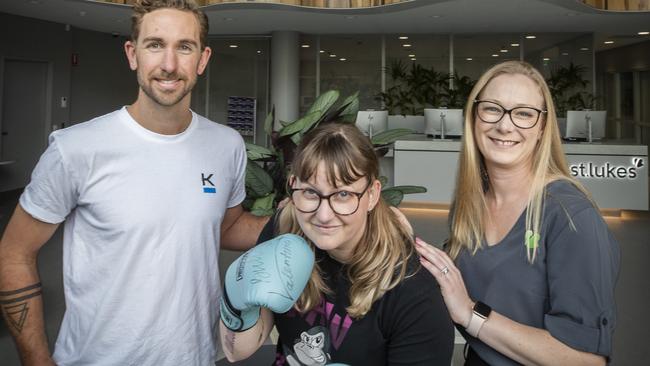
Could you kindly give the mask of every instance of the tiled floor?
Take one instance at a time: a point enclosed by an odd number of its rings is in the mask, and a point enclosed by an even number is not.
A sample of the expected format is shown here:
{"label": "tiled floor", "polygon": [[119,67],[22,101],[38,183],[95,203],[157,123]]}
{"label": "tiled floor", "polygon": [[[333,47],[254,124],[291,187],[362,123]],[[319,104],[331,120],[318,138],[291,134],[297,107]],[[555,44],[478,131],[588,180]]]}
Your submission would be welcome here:
{"label": "tiled floor", "polygon": [[[614,339],[614,354],[613,365],[646,365],[650,356],[650,323],[647,316],[650,302],[650,237],[650,212],[626,212],[619,218],[608,218],[607,222],[622,246],[622,267],[616,292],[618,308],[618,324]],[[39,271],[44,289],[46,330],[51,343],[55,340],[65,307],[62,291],[61,249],[62,243],[62,230],[60,229],[39,253]],[[405,213],[412,223],[419,236],[431,243],[439,243],[447,236],[446,212],[414,209],[404,209]],[[13,343],[4,323],[0,324],[0,364],[4,366],[17,366],[19,363]],[[17,201],[18,192],[0,193],[0,232],[2,232]],[[263,357],[259,357],[256,362],[247,362],[246,365],[270,365]],[[227,365],[227,361],[221,360],[218,365]],[[223,257],[232,258],[232,252]],[[455,365],[461,361],[456,357]],[[458,345],[456,354],[461,351]]]}

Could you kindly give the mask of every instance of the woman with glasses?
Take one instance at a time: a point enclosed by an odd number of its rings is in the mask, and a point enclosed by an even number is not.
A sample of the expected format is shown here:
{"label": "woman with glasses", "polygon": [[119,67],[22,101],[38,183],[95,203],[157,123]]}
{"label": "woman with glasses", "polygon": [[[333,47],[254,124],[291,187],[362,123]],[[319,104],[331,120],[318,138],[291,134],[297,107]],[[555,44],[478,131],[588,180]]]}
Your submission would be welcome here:
{"label": "woman with glasses", "polygon": [[322,125],[305,135],[293,162],[289,182],[290,202],[267,226],[258,240],[263,241],[280,234],[291,233],[303,236],[314,248],[316,261],[309,283],[291,311],[277,315],[262,307],[261,321],[247,331],[236,333],[222,327],[222,341],[228,360],[245,359],[260,346],[275,324],[279,334],[275,365],[323,365],[334,363],[353,365],[450,365],[453,348],[453,327],[439,289],[430,285],[434,278],[420,266],[410,230],[403,225],[382,198],[378,159],[371,143],[353,124],[330,123]]}
{"label": "woman with glasses", "polygon": [[619,247],[588,193],[569,173],[562,147],[553,103],[548,87],[540,73],[527,63],[511,61],[492,66],[478,81],[467,104],[464,131],[455,196],[450,214],[450,237],[443,252],[417,239],[416,245],[422,264],[436,277],[452,319],[465,337],[469,346],[466,365],[499,365],[532,364],[561,365],[605,364],[611,354],[612,334],[615,324],[614,288],[619,268]]}

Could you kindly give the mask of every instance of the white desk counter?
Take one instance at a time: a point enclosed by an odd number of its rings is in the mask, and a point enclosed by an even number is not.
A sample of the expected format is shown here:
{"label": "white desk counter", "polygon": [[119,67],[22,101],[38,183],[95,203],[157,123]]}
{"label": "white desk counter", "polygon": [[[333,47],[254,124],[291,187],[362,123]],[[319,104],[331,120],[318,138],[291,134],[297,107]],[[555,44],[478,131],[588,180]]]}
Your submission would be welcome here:
{"label": "white desk counter", "polygon": [[[613,209],[648,210],[648,150],[646,145],[632,145],[614,141],[591,143],[567,143],[563,144],[571,172],[592,194],[594,199],[601,209]],[[423,135],[411,135],[402,140],[396,141],[394,147],[394,185],[420,185],[427,188],[428,193],[407,195],[405,201],[428,203],[447,206],[451,201],[455,184],[460,146],[460,140],[433,140]]]}

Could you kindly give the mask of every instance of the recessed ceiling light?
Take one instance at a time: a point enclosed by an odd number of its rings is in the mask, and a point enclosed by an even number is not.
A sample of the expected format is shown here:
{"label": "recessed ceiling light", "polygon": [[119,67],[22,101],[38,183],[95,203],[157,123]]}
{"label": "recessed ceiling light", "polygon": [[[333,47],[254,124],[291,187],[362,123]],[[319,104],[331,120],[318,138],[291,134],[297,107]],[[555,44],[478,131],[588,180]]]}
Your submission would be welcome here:
{"label": "recessed ceiling light", "polygon": [[474,59],[470,57],[469,57],[465,59],[467,60],[465,61],[471,61]]}
{"label": "recessed ceiling light", "polygon": [[417,56],[414,54],[409,54],[408,57],[412,57],[410,58],[415,57]]}
{"label": "recessed ceiling light", "polygon": [[338,56],[335,54],[330,54],[329,56],[330,58],[334,58]]}
{"label": "recessed ceiling light", "polygon": [[519,43],[511,43],[510,46],[515,47],[519,47]]}
{"label": "recessed ceiling light", "polygon": [[579,49],[582,51],[587,51],[590,49],[586,47],[583,47]]}
{"label": "recessed ceiling light", "polygon": [[492,57],[497,57],[500,55],[496,54],[492,54]]}
{"label": "recessed ceiling light", "polygon": [[546,57],[545,58],[544,56],[543,61],[550,61],[550,58]]}
{"label": "recessed ceiling light", "polygon": [[524,37],[527,39],[536,39],[536,36],[534,35],[528,35]]}
{"label": "recessed ceiling light", "polygon": [[405,40],[408,39],[408,36],[399,36],[398,38],[401,40]]}
{"label": "recessed ceiling light", "polygon": [[230,44],[229,47],[232,48],[238,48],[238,45],[234,44]]}
{"label": "recessed ceiling light", "polygon": [[261,54],[263,52],[261,50],[257,50],[257,54]]}
{"label": "recessed ceiling light", "polygon": [[406,48],[413,46],[410,44],[403,44],[402,46]]}
{"label": "recessed ceiling light", "polygon": [[431,15],[428,17],[433,18],[439,18],[443,16],[439,15]]}
{"label": "recessed ceiling light", "polygon": [[308,44],[302,44],[301,47],[304,48],[310,48],[310,45]]}
{"label": "recessed ceiling light", "polygon": [[348,59],[344,58],[339,58],[340,61],[345,61]]}
{"label": "recessed ceiling light", "polygon": [[319,53],[325,53],[325,50],[320,50]]}
{"label": "recessed ceiling light", "polygon": [[415,58],[411,58],[411,61],[415,61],[418,59]]}
{"label": "recessed ceiling light", "polygon": [[501,49],[500,52],[502,53],[506,53],[509,51],[506,49]]}
{"label": "recessed ceiling light", "polygon": [[611,40],[607,40],[609,41],[605,41],[604,44],[612,44],[615,42]]}
{"label": "recessed ceiling light", "polygon": [[563,52],[562,54],[563,56],[567,56],[570,54],[567,52]]}
{"label": "recessed ceiling light", "polygon": [[650,33],[650,31],[641,31],[636,34],[640,35],[649,35]]}

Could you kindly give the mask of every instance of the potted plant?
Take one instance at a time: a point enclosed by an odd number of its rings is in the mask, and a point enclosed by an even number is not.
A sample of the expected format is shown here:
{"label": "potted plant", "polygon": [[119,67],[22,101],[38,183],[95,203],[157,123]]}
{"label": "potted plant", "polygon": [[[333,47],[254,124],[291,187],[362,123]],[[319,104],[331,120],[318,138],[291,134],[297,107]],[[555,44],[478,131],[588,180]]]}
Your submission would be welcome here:
{"label": "potted plant", "polygon": [[446,82],[442,84],[441,101],[440,106],[450,109],[464,109],[472,89],[476,83],[476,81],[467,76],[459,76],[456,70],[454,73],[449,79],[451,83]]}
{"label": "potted plant", "polygon": [[[476,82],[467,76],[460,77],[456,71],[445,81],[440,83],[441,87],[439,107],[435,109],[424,108],[425,120],[425,133],[431,136],[440,135],[441,138],[445,138],[448,132],[455,136],[462,133],[462,129],[458,129],[462,124],[463,109],[466,103],[470,93]],[[449,129],[449,125],[441,126],[444,114],[448,117],[447,122],[456,128]]]}
{"label": "potted plant", "polygon": [[403,127],[412,129],[420,133],[424,131],[424,124],[423,109],[429,106],[435,106],[440,103],[441,87],[448,79],[448,75],[437,71],[433,67],[426,68],[419,64],[413,62],[409,67],[400,60],[396,60],[383,70],[390,78],[391,86],[384,92],[380,92],[377,97],[389,112],[389,118],[388,122],[389,128]]}
{"label": "potted plant", "polygon": [[[267,117],[264,124],[264,130],[271,140],[271,146],[267,148],[262,146],[248,143],[246,145],[248,161],[246,172],[246,187],[247,197],[243,205],[255,215],[270,215],[274,213],[278,202],[286,197],[286,187],[290,164],[293,158],[295,150],[305,134],[320,124],[335,121],[354,123],[359,105],[357,92],[337,104],[340,93],[334,89],[320,95],[303,117],[291,122],[280,121],[281,128],[277,131],[273,129],[274,121],[274,109]],[[386,201],[395,206],[399,204],[405,194],[427,192],[424,187],[412,186],[384,187],[382,191],[382,196]],[[373,136],[372,141],[376,149],[383,149],[401,137],[413,132],[408,129],[391,129]],[[386,185],[386,178],[381,178],[382,185]]]}
{"label": "potted plant", "polygon": [[567,110],[575,110],[594,109],[597,98],[591,93],[584,90],[590,82],[582,76],[586,71],[586,67],[582,65],[577,65],[572,62],[567,66],[563,66],[553,69],[546,81],[549,87],[555,105],[558,118],[565,118]]}

